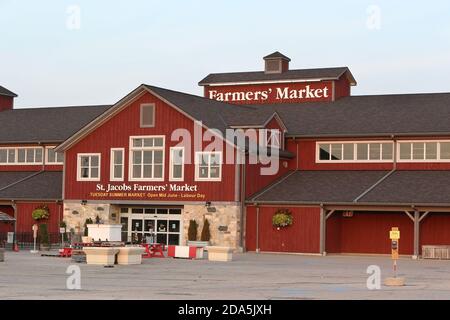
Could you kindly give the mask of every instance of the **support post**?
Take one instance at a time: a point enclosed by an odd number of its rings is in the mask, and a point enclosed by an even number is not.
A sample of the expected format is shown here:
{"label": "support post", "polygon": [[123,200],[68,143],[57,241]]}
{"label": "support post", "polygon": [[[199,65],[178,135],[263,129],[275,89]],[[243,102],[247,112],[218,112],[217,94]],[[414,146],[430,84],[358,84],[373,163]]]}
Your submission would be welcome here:
{"label": "support post", "polygon": [[326,240],[326,211],[322,206],[320,209],[320,254],[324,256],[326,255],[326,250],[325,246]]}
{"label": "support post", "polygon": [[420,233],[420,212],[416,210],[414,212],[414,254],[412,258],[414,259],[418,259],[419,257],[419,245],[420,241],[419,237]]}

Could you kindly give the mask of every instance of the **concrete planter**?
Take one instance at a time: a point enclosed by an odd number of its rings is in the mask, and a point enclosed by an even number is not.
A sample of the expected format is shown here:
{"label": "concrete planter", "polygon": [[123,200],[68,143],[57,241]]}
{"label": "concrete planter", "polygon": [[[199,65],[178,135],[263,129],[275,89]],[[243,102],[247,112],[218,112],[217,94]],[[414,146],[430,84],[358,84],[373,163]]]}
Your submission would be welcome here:
{"label": "concrete planter", "polygon": [[119,251],[117,257],[117,263],[120,265],[129,265],[142,264],[142,255],[145,251],[146,250],[142,247],[119,247],[118,249]]}
{"label": "concrete planter", "polygon": [[83,251],[86,255],[86,260],[87,264],[96,265],[114,265],[115,263],[115,259],[116,255],[119,251],[119,249],[117,248],[99,247],[86,247],[82,249],[84,250]]}
{"label": "concrete planter", "polygon": [[233,249],[229,247],[210,246],[206,248],[208,252],[208,260],[213,261],[224,261],[222,262],[232,261],[232,255]]}

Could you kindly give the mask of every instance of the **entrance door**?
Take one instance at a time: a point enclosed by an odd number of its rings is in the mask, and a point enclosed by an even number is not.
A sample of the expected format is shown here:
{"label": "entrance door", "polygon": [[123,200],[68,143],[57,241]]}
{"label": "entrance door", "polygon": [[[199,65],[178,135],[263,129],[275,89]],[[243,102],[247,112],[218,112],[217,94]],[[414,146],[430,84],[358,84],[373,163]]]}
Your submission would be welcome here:
{"label": "entrance door", "polygon": [[181,220],[182,208],[158,207],[133,207],[131,208],[121,208],[121,222],[123,226],[122,231],[122,239],[128,239],[125,241],[135,243],[148,242],[152,243],[154,242],[172,245],[178,245],[181,243],[182,229]]}

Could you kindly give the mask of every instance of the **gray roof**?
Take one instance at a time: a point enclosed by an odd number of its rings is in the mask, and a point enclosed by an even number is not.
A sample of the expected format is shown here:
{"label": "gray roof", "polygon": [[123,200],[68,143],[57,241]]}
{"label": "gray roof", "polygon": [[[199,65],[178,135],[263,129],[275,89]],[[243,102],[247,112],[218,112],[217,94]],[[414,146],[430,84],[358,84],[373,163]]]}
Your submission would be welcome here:
{"label": "gray roof", "polygon": [[387,171],[292,171],[262,191],[251,197],[251,201],[258,202],[282,202],[321,203],[331,203],[329,202],[344,203],[351,202],[359,196],[360,194],[371,186],[387,173]]}
{"label": "gray roof", "polygon": [[359,202],[370,203],[389,203],[420,204],[450,204],[450,171],[439,171],[427,170],[425,171],[396,171],[371,191],[359,200]]}
{"label": "gray roof", "polygon": [[0,86],[0,95],[6,96],[17,97],[17,96],[18,95],[13,92],[9,90],[2,86]]}
{"label": "gray roof", "polygon": [[109,104],[99,106],[62,107],[44,108],[20,109],[7,110],[0,112],[0,143],[32,143],[45,142],[58,143],[63,141],[109,108]]}
{"label": "gray roof", "polygon": [[407,135],[424,135],[446,133],[450,133],[450,93],[431,93],[425,94],[374,95],[345,97],[332,102],[299,103],[293,104],[252,105],[254,113],[242,115],[237,112],[228,116],[227,121],[232,125],[243,125],[249,123],[263,123],[268,116],[276,112],[287,127],[288,135],[295,136],[315,137],[326,136],[353,136],[402,134]]}
{"label": "gray roof", "polygon": [[[9,200],[58,200],[62,199],[62,172],[45,171],[43,172],[0,172],[0,181],[2,181],[0,188],[0,199]],[[7,185],[3,181],[8,181]]]}
{"label": "gray roof", "polygon": [[299,171],[291,172],[249,199],[249,202],[270,203],[289,203],[330,204],[372,204],[385,205],[450,205],[450,171],[412,171],[398,170],[387,177],[362,197],[358,198],[383,177],[387,175],[388,171]]}
{"label": "gray roof", "polygon": [[337,80],[346,73],[347,73],[353,84],[355,81],[348,68],[349,67],[334,67],[330,68],[300,69],[286,71],[282,73],[266,73],[263,71],[245,72],[223,73],[214,73],[210,74],[200,81],[198,85],[205,85],[221,83],[257,82],[261,81],[294,80],[312,80],[310,79]]}
{"label": "gray roof", "polygon": [[171,90],[149,85],[143,85],[147,88],[174,105],[178,107],[195,119],[200,120],[209,128],[213,129],[217,129],[223,133],[230,126],[225,119],[230,117],[233,115],[239,115],[247,117],[251,116],[255,109],[247,106],[233,105],[217,101],[194,95]]}
{"label": "gray roof", "polygon": [[264,60],[269,59],[276,59],[278,58],[290,61],[292,60],[278,51],[275,51],[275,52],[264,57],[263,58]]}

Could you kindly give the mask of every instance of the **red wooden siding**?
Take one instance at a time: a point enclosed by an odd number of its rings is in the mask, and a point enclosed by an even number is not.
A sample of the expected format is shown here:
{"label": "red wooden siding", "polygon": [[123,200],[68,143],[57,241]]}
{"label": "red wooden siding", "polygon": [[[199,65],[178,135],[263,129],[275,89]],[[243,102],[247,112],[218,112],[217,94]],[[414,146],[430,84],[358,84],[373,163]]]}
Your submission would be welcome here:
{"label": "red wooden siding", "polygon": [[351,92],[351,88],[350,83],[347,78],[346,76],[342,76],[339,80],[335,81],[335,100],[336,100],[342,97],[350,96]]}
{"label": "red wooden siding", "polygon": [[349,253],[390,254],[391,250],[390,246],[389,231],[392,227],[398,227],[401,233],[401,238],[399,244],[399,250],[400,254],[413,254],[413,235],[414,237],[413,223],[409,217],[404,213],[376,212],[354,212],[353,217],[342,217],[342,212],[335,212],[327,221],[326,244],[326,252],[331,253]]}
{"label": "red wooden siding", "polygon": [[[291,226],[278,230],[272,225],[272,216],[279,207],[260,207],[259,220],[259,247],[261,251],[270,252],[286,252],[309,253],[319,253],[320,229],[320,208],[316,207],[297,207],[289,208],[292,213],[294,222]],[[256,207],[250,205],[247,209],[246,232],[246,245],[248,251],[256,251]]]}
{"label": "red wooden siding", "polygon": [[[194,125],[193,121],[162,101],[150,94],[146,93],[70,149],[66,152],[65,199],[93,199],[89,192],[95,192],[97,183],[110,184],[110,148],[125,148],[125,177],[124,182],[111,182],[116,185],[137,183],[143,185],[163,185],[169,182],[169,150],[171,146],[175,146],[179,142],[171,142],[171,134],[176,129],[183,128],[189,131],[193,135]],[[141,135],[165,135],[164,170],[164,182],[136,182],[128,180],[129,137]],[[185,164],[184,182],[174,182],[180,185],[189,184],[198,185],[198,193],[204,194],[209,201],[235,201],[235,164],[222,164],[222,181],[216,182],[200,182],[195,180],[194,150],[192,150],[191,159],[191,164]],[[101,153],[101,182],[77,182],[77,153]],[[140,107],[141,103],[156,103],[155,128],[140,128]],[[96,200],[105,199],[112,199],[105,197],[95,197]],[[197,199],[181,199],[185,201],[200,201]],[[226,150],[224,146],[223,159],[226,160]],[[124,201],[129,199],[136,200],[136,198],[123,197]],[[158,198],[152,200],[169,200],[166,198]],[[206,146],[211,142],[204,142],[202,146]],[[187,150],[185,150],[187,159]]]}
{"label": "red wooden siding", "polygon": [[[49,203],[41,202],[28,202],[26,203],[17,203],[17,232],[32,232],[32,225],[36,223],[40,224],[44,223],[48,224],[48,229],[50,233],[59,233],[59,222],[62,221],[63,209],[62,204],[58,204],[54,202]],[[49,208],[50,214],[49,219],[36,222],[32,217],[32,211],[38,206],[43,205],[41,204],[46,204]]]}
{"label": "red wooden siding", "polygon": [[13,108],[13,97],[0,95],[0,112],[5,111],[3,110],[8,110]]}
{"label": "red wooden siding", "polygon": [[[243,92],[250,92],[263,91],[268,93],[268,98],[264,100],[261,97],[257,100],[243,100],[233,101],[229,100],[224,102],[239,104],[261,104],[284,103],[314,102],[317,101],[332,101],[332,81],[321,81],[319,82],[307,82],[287,83],[256,84],[236,85],[212,86],[205,86],[204,93],[205,91],[205,97],[210,98],[211,91],[215,91],[218,93]],[[300,90],[305,89],[306,86],[310,86],[311,89],[319,89],[328,88],[328,97],[317,98],[277,99],[276,87],[281,89],[288,88],[288,90]]]}
{"label": "red wooden siding", "polygon": [[450,213],[431,213],[422,220],[420,227],[420,251],[422,245],[450,245]]}

